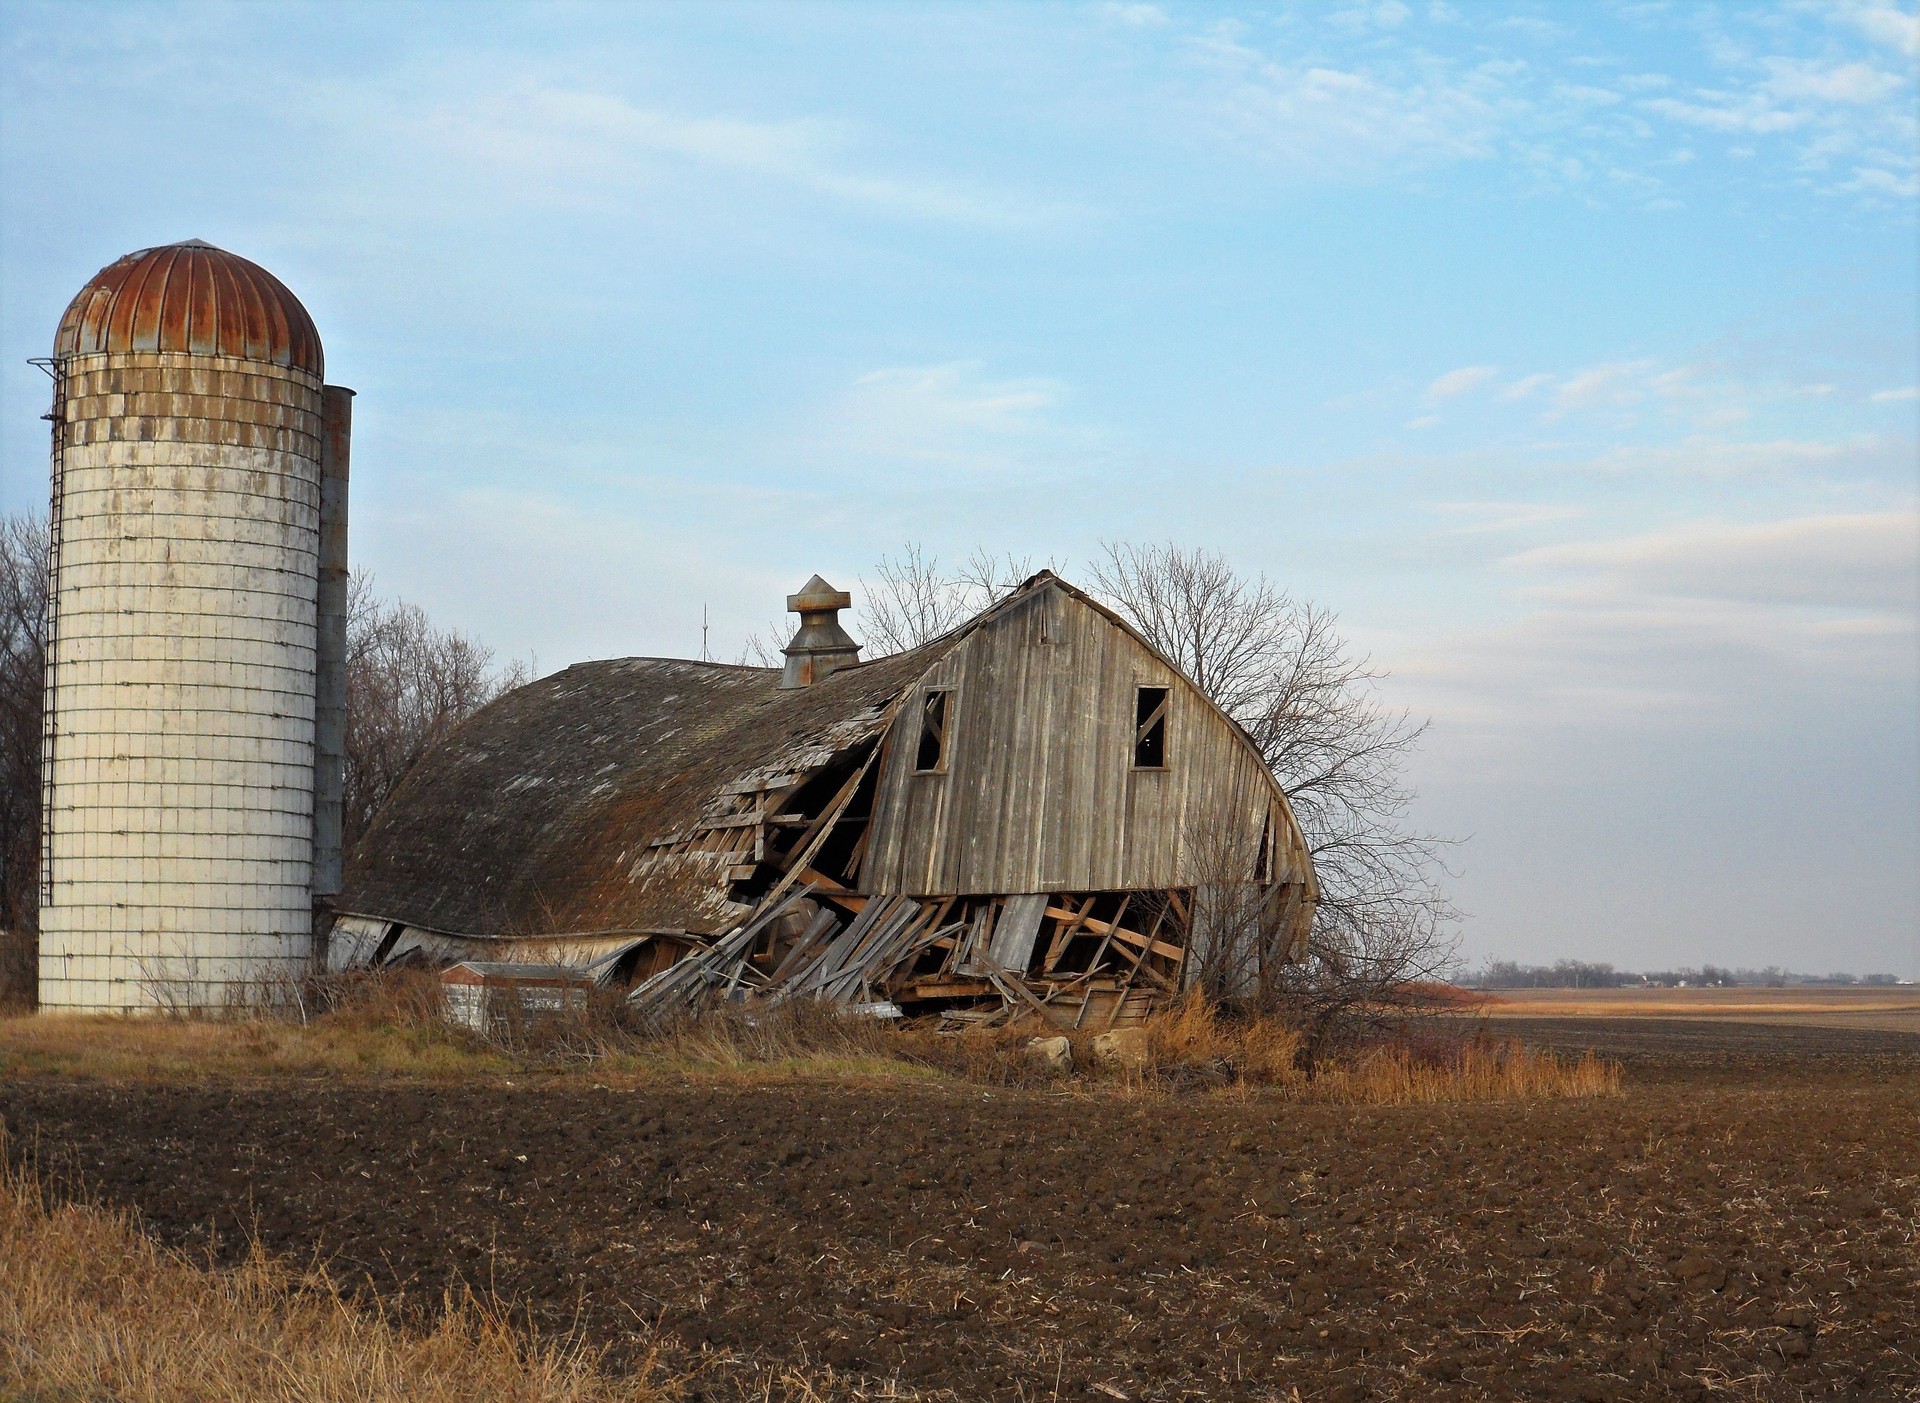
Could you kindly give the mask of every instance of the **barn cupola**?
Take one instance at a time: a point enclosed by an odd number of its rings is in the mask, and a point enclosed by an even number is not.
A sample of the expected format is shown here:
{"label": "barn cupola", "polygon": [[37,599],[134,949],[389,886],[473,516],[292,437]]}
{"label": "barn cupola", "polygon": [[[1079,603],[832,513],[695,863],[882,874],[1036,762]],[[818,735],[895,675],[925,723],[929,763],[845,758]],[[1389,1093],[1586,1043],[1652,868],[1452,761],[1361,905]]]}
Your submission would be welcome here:
{"label": "barn cupola", "polygon": [[836,589],[816,574],[797,593],[787,597],[787,609],[800,615],[800,626],[790,643],[783,650],[786,660],[781,685],[783,689],[806,687],[825,678],[837,669],[859,662],[859,645],[847,634],[839,621],[839,611],[851,605],[851,594]]}

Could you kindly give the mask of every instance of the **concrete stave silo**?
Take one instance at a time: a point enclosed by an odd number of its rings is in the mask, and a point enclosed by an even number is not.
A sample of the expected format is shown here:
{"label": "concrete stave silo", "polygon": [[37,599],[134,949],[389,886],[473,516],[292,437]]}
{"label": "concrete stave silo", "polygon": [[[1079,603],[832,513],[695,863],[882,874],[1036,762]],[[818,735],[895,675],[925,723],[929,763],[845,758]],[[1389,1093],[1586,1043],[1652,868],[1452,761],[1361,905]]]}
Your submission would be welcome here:
{"label": "concrete stave silo", "polygon": [[[338,852],[337,803],[331,833],[316,831],[316,770],[337,777],[338,760],[316,752],[320,655],[339,672],[345,601],[334,587],[320,617],[323,535],[344,570],[345,424],[328,433],[328,407],[343,419],[350,394],[324,385],[321,342],[299,300],[262,268],[199,242],[144,250],[105,268],[71,303],[56,335],[51,565],[43,810],[40,998],[43,1009],[209,1008],[252,999],[309,969],[316,927],[315,852]],[[340,520],[322,523],[323,483],[331,466],[338,481],[326,496]],[[344,706],[337,674],[324,691]]]}

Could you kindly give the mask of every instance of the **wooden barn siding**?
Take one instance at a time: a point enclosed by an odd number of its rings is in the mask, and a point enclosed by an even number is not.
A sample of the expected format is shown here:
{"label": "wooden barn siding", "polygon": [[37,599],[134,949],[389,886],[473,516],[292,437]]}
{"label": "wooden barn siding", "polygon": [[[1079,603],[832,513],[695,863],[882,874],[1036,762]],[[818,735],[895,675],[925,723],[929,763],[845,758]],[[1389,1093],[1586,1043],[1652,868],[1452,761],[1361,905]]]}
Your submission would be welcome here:
{"label": "wooden barn siding", "polygon": [[[1299,841],[1256,756],[1191,685],[1096,610],[1059,590],[1044,590],[979,629],[932,669],[905,699],[884,756],[861,886],[870,892],[915,895],[1147,889],[1190,885],[1194,875],[1182,852],[1189,819],[1216,805],[1242,825],[1249,864],[1270,804],[1276,809],[1276,878],[1302,880]],[[1137,685],[1171,687],[1167,771],[1136,771],[1131,767]],[[939,775],[913,774],[923,688],[949,686],[947,770]]]}

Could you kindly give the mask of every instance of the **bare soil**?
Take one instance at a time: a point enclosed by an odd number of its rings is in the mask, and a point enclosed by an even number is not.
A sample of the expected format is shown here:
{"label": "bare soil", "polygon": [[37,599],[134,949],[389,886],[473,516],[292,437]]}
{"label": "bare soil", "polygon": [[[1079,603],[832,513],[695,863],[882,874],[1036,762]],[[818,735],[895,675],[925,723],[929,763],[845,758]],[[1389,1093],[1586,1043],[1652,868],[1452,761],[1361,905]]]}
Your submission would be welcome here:
{"label": "bare soil", "polygon": [[[782,1397],[768,1385],[788,1366],[831,1367],[844,1397],[1220,1399],[1909,1399],[1920,1395],[1920,1038],[1807,1029],[1659,1028],[1537,1019],[1504,1030],[1568,1046],[1627,1045],[1629,1090],[1608,1100],[1355,1109],[1213,1094],[1181,1097],[995,1090],[949,1082],[605,1088],[575,1078],[447,1083],[299,1079],[186,1085],[18,1077],[0,1086],[10,1143],[79,1192],[137,1208],[160,1239],[231,1261],[250,1235],[290,1257],[324,1256],[377,1300],[429,1308],[462,1279],[511,1299],[540,1328],[581,1331],[633,1362],[657,1344],[691,1400]],[[1869,1048],[1794,1040],[1880,1038]]]}

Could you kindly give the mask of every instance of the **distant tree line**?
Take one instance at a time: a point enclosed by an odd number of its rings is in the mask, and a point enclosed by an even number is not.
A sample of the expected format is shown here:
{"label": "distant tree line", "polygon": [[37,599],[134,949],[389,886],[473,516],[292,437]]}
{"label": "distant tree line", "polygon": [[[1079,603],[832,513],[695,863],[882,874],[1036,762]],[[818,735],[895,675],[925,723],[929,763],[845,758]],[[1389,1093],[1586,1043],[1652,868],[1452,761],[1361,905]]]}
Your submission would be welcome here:
{"label": "distant tree line", "polygon": [[1842,972],[1819,975],[1793,973],[1778,967],[1729,969],[1713,965],[1662,970],[1634,971],[1616,969],[1612,964],[1560,959],[1551,965],[1531,965],[1495,959],[1459,980],[1468,987],[1518,989],[1534,988],[1565,989],[1638,987],[1769,987],[1832,985],[1894,986],[1901,981],[1891,973],[1876,973],[1860,976]]}
{"label": "distant tree line", "polygon": [[[528,677],[524,665],[496,666],[492,651],[463,632],[436,627],[420,607],[375,594],[370,576],[356,571],[351,583],[347,642],[348,706],[344,839],[350,851],[386,798],[427,751],[473,711]],[[48,592],[48,523],[41,513],[0,516],[0,1006],[30,998],[36,980],[41,816],[41,745]]]}

